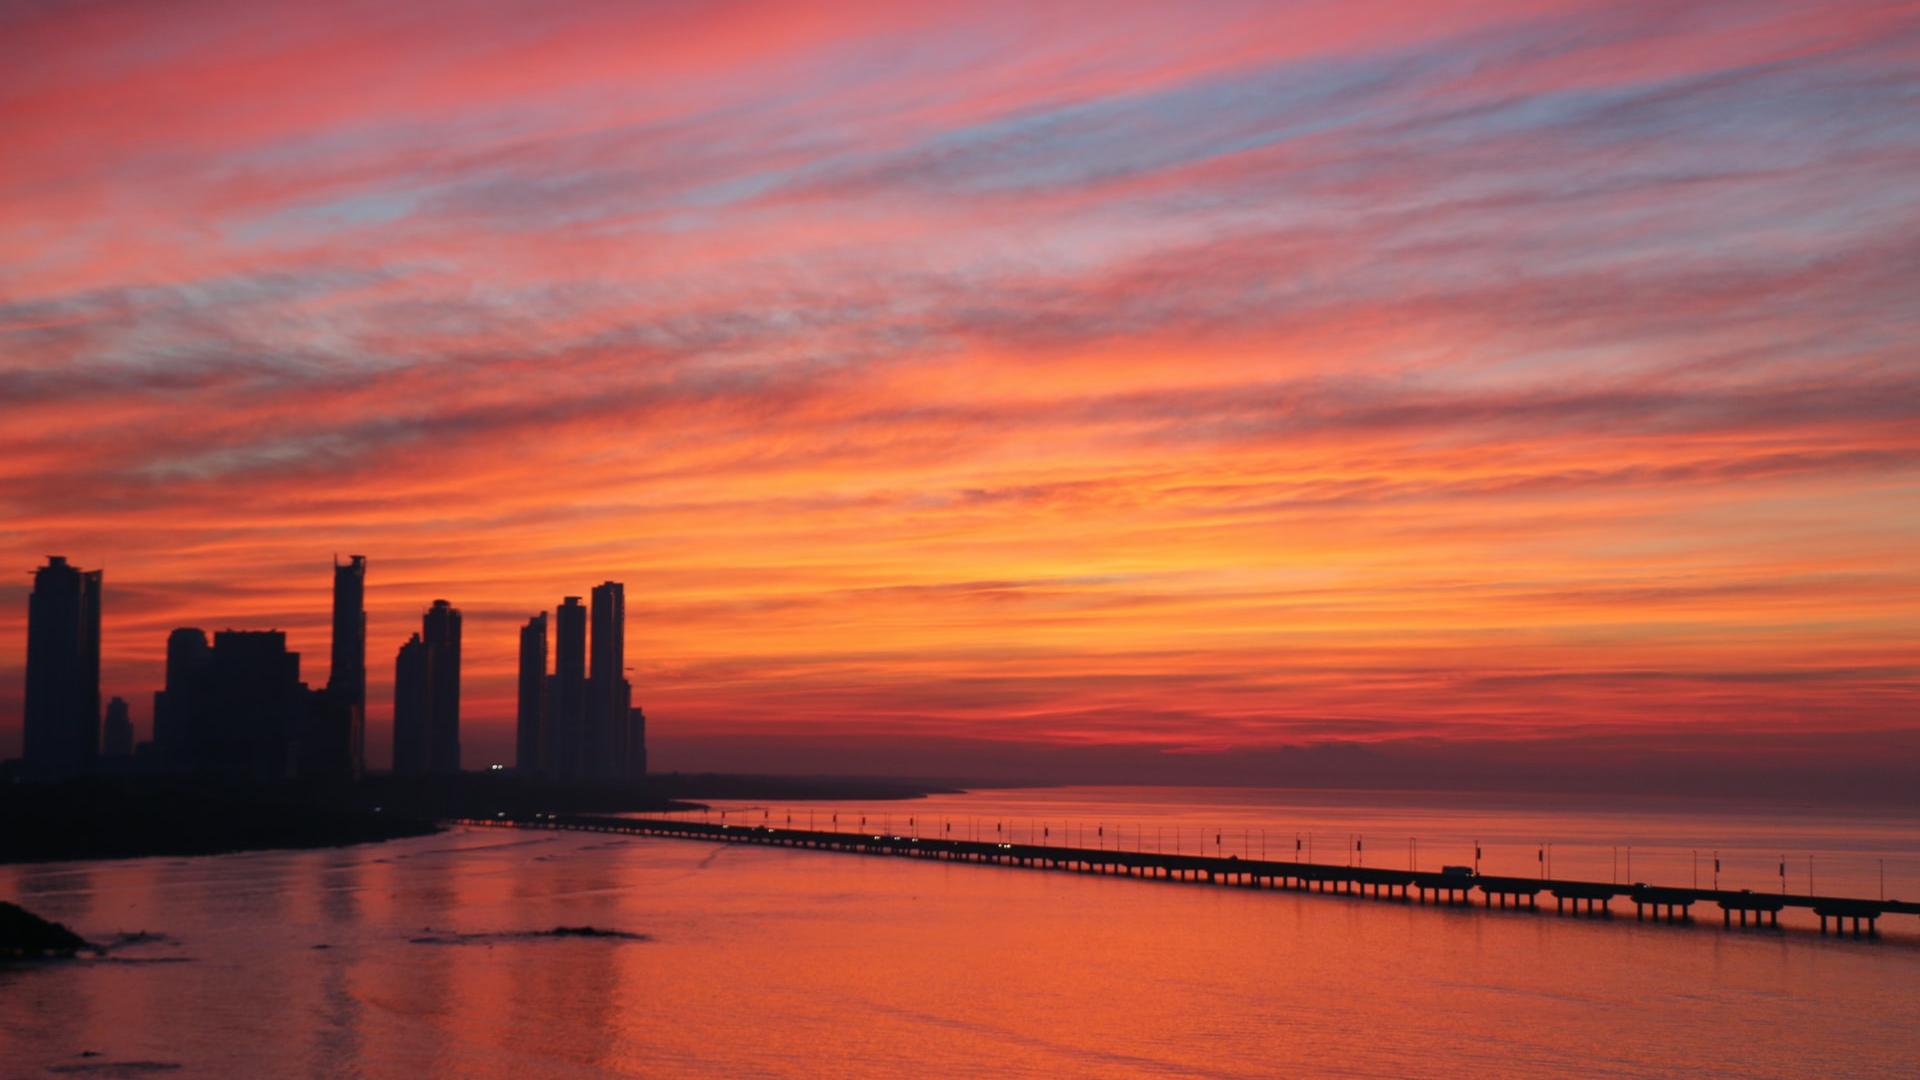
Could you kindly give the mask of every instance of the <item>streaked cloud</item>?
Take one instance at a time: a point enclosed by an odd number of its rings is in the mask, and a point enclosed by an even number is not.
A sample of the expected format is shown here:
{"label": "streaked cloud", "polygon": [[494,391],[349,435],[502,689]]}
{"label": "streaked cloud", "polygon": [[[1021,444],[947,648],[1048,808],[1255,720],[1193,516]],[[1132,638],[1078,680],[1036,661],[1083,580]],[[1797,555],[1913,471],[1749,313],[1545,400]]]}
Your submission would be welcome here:
{"label": "streaked cloud", "polygon": [[[638,680],[664,752],[738,737],[1261,752],[1305,744],[1513,743],[1912,731],[1920,714],[1920,498],[1920,241],[1920,12],[1907,3],[1431,4],[1009,5],[546,5],[499,3],[30,6],[0,16],[0,547],[21,571],[54,550],[108,571],[108,689],[144,706],[170,626],[280,625],[323,678],[327,555],[369,554],[375,703],[390,652],[437,595],[467,609],[471,757],[509,748],[514,624],[605,577],[628,581]],[[0,606],[0,702],[19,695],[24,603]]]}

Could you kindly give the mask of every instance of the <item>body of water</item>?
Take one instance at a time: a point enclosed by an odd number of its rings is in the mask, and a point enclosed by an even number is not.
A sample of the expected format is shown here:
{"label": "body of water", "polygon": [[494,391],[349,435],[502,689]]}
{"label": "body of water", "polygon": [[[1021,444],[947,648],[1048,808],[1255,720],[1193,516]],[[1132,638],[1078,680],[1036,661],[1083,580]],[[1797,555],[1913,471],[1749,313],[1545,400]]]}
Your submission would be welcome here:
{"label": "body of water", "polygon": [[[0,1074],[385,1077],[955,1075],[1913,1076],[1920,1073],[1920,921],[1884,920],[1881,940],[1827,939],[1801,927],[1763,932],[1580,918],[694,842],[478,830],[346,849],[0,867],[0,895],[114,945],[104,959],[0,969]],[[1795,814],[1718,803],[1584,808],[1545,798],[1479,799],[1286,792],[1050,789],[834,806],[726,804],[729,817],[835,816],[924,833],[1017,829],[1093,843],[1282,852],[1311,835],[1318,860],[1431,865],[1469,861],[1478,839],[1488,873],[1532,873],[1550,841],[1557,875],[1608,877],[1618,847],[1633,845],[1636,880],[1687,882],[1694,850],[1719,851],[1728,885],[1777,888],[1778,857],[1813,857],[1819,892],[1913,889],[1914,820],[1894,814]],[[554,936],[546,931],[582,925],[623,932],[621,937]]]}

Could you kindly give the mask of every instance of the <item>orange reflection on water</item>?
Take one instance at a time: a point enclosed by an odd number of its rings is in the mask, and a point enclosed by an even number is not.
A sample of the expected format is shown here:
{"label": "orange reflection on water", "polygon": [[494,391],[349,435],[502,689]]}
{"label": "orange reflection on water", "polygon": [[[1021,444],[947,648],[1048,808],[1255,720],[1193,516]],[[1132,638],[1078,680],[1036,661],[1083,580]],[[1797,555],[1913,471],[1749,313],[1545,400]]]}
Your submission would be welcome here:
{"label": "orange reflection on water", "polygon": [[[192,1075],[361,1075],[379,1077],[758,1075],[1271,1075],[1275,1070],[1377,1074],[1898,1073],[1920,1049],[1898,1006],[1920,976],[1920,934],[1896,925],[1878,942],[1535,915],[705,843],[481,830],[336,851],[0,869],[0,892],[97,937],[145,927],[169,940],[120,948],[109,961],[0,971],[0,1059],[37,1069],[68,1062],[178,1061]],[[581,924],[642,934],[647,940],[553,938],[539,932]]]}

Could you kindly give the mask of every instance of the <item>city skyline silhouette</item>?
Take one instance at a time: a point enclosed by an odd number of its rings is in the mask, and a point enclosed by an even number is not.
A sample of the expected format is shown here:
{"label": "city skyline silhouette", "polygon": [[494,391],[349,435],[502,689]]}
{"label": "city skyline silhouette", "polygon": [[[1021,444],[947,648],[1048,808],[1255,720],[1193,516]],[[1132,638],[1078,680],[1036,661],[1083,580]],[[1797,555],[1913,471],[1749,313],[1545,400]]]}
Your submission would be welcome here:
{"label": "city skyline silhouette", "polygon": [[528,1077],[1920,1076],[1920,665],[1920,0],[1308,0],[782,1],[772,0],[35,0],[0,4],[0,1073],[512,1080]]}
{"label": "city skyline silhouette", "polygon": [[[1920,460],[1909,263],[1911,130],[1898,6],[1771,3],[1671,13],[1471,6],[1430,15],[1256,4],[1207,19],[1148,5],[1046,27],[1013,10],[794,15],[758,38],[708,10],[367,17],[327,27],[274,3],[235,17],[232,39],[118,4],[71,28],[54,14],[15,19],[14,47],[63,66],[20,65],[4,77],[19,146],[4,182],[0,499],[0,703],[21,701],[26,570],[56,551],[127,583],[105,642],[109,694],[154,684],[166,628],[208,620],[315,636],[327,609],[305,584],[313,550],[365,552],[385,570],[369,590],[369,640],[405,641],[416,598],[455,597],[474,626],[462,701],[477,762],[513,757],[521,609],[613,575],[627,584],[663,758],[702,768],[776,740],[807,769],[858,752],[921,772],[954,756],[1025,758],[1024,770],[1138,774],[1298,753],[1559,761],[1764,759],[1833,774],[1920,761],[1913,486]],[[380,722],[392,675],[385,645],[368,659],[369,711]],[[138,99],[139,131],[89,127],[114,111],[75,103]],[[145,58],[131,42],[174,32],[182,51]],[[0,707],[0,756],[18,752],[19,717]]]}

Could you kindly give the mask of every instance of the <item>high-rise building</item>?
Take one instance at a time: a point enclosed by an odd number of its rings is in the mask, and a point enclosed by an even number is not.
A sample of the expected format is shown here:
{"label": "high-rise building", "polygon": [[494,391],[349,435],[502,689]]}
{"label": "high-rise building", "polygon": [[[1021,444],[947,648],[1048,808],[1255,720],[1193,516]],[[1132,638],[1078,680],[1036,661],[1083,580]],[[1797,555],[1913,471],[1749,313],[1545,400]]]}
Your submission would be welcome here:
{"label": "high-rise building", "polygon": [[122,697],[114,696],[109,700],[105,712],[102,758],[128,759],[133,755],[134,735],[129,705]]}
{"label": "high-rise building", "polygon": [[50,555],[47,565],[36,571],[29,606],[24,721],[24,766],[29,773],[45,776],[70,775],[90,768],[98,756],[100,740],[100,629],[102,572],[84,572],[69,565],[64,557]]}
{"label": "high-rise building", "polygon": [[443,773],[459,772],[460,768],[460,730],[461,612],[443,599],[436,600],[424,617],[422,637],[429,647],[429,662],[432,669],[430,682],[429,771]]}
{"label": "high-rise building", "polygon": [[193,693],[211,659],[211,650],[206,634],[198,628],[176,628],[168,637],[164,689],[154,694],[153,738],[158,759],[163,768],[182,768],[190,765],[191,719],[195,711]]}
{"label": "high-rise building", "polygon": [[588,679],[587,732],[586,743],[588,753],[586,775],[601,779],[618,779],[625,775],[631,691],[624,674],[624,585],[609,580],[591,589],[591,666]]}
{"label": "high-rise building", "polygon": [[312,708],[312,693],[299,677],[300,654],[287,650],[284,632],[276,631],[225,631],[216,632],[209,657],[190,695],[193,708],[189,721],[191,766],[194,770],[259,780],[283,780],[294,772],[298,742]]}
{"label": "high-rise building", "polygon": [[547,662],[547,613],[542,612],[530,618],[520,631],[516,743],[516,770],[531,775],[548,775],[550,770],[549,761],[551,741],[546,704]]}
{"label": "high-rise building", "polygon": [[421,775],[428,772],[431,759],[430,727],[431,721],[431,678],[430,647],[417,632],[398,651],[395,670],[393,722],[393,772],[398,775]]}
{"label": "high-rise building", "polygon": [[347,564],[334,563],[331,659],[327,691],[333,702],[326,709],[328,716],[344,725],[344,731],[330,734],[329,740],[343,742],[349,772],[355,776],[362,770],[364,762],[364,728],[366,701],[366,672],[365,555],[351,555]]}
{"label": "high-rise building", "polygon": [[307,708],[294,731],[293,766],[295,774],[304,779],[331,781],[349,781],[360,775],[362,758],[357,736],[361,728],[359,710],[334,691],[324,688],[307,693]]}
{"label": "high-rise building", "polygon": [[587,758],[586,727],[586,612],[578,596],[569,596],[555,612],[554,675],[549,704],[551,728],[551,773],[563,779],[576,779],[585,775]]}
{"label": "high-rise building", "polygon": [[[276,781],[294,777],[343,781],[357,775],[351,744],[352,708],[331,690],[312,690],[300,678],[300,654],[287,650],[284,632],[224,630],[214,635],[211,647],[203,630],[178,627],[168,637],[165,688],[154,693],[154,736],[151,762],[159,769],[257,781]],[[110,741],[116,725],[112,706],[107,717]]]}
{"label": "high-rise building", "polygon": [[648,769],[646,743],[646,719],[642,708],[636,706],[631,708],[628,733],[628,756],[626,764],[626,779],[639,781],[646,776]]}

